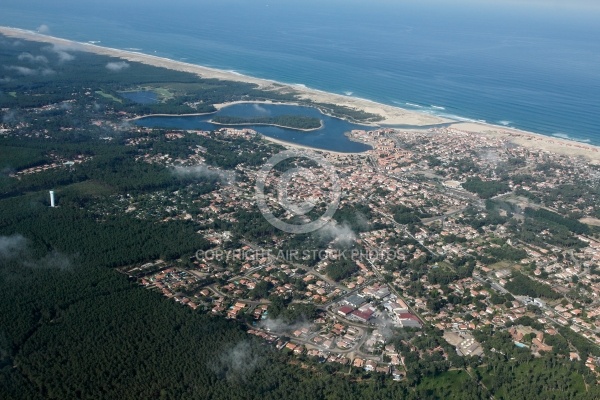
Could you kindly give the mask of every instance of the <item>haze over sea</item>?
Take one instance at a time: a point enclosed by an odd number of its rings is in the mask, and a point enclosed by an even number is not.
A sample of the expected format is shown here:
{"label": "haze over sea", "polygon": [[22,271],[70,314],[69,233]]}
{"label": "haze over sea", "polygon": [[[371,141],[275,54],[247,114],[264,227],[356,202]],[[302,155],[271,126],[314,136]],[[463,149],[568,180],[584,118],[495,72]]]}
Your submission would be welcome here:
{"label": "haze over sea", "polygon": [[564,137],[600,145],[600,39],[600,8],[591,1],[560,2],[551,0],[545,2],[458,1],[340,1],[230,0],[208,1],[177,0],[169,1],[79,1],[3,0],[0,9],[0,25],[36,30],[41,26],[43,33],[79,41],[100,41],[99,45],[141,52],[293,84],[302,84],[316,89],[366,98],[384,103],[458,119],[482,120],[549,135]]}

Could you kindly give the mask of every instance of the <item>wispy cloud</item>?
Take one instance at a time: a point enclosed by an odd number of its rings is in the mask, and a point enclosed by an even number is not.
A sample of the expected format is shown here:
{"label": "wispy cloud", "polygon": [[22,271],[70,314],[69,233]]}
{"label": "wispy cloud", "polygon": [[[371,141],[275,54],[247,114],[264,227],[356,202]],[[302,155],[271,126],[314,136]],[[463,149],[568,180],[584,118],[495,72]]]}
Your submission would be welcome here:
{"label": "wispy cloud", "polygon": [[27,240],[23,236],[19,234],[8,236],[0,236],[0,259],[12,259],[17,257],[23,254],[27,247]]}
{"label": "wispy cloud", "polygon": [[190,178],[207,178],[211,179],[214,178],[218,179],[225,184],[229,184],[235,181],[235,173],[232,171],[225,171],[218,169],[214,168],[210,168],[205,165],[198,165],[194,166],[177,166],[173,168],[173,174],[176,176]]}
{"label": "wispy cloud", "polygon": [[[35,75],[49,76],[55,74],[55,71],[50,68],[42,68],[36,69],[20,66],[10,65],[12,66],[4,66],[5,70],[13,71],[21,75],[26,76],[37,76]],[[8,83],[10,81],[10,77],[4,78]]]}
{"label": "wispy cloud", "polygon": [[111,71],[115,72],[119,72],[130,67],[130,66],[127,62],[123,61],[119,62],[110,62],[106,64],[106,68]]}
{"label": "wispy cloud", "polygon": [[21,61],[28,61],[34,63],[44,63],[44,64],[48,63],[48,59],[44,56],[40,55],[35,56],[30,53],[26,52],[25,53],[21,53],[17,58]]}
{"label": "wispy cloud", "polygon": [[17,114],[15,110],[7,110],[2,116],[2,122],[6,124],[10,124],[18,121]]}
{"label": "wispy cloud", "polygon": [[258,113],[270,115],[271,113],[268,109],[258,104],[253,104],[253,106],[254,110],[258,112]]}
{"label": "wispy cloud", "polygon": [[45,34],[46,34],[50,33],[50,29],[48,25],[44,24],[41,25],[37,27],[39,28],[36,29],[38,33]]}
{"label": "wispy cloud", "polygon": [[59,63],[63,63],[68,62],[75,60],[75,56],[69,53],[69,51],[78,51],[78,45],[68,45],[70,46],[63,45],[59,45],[53,44],[55,45],[44,47],[42,50],[53,53],[58,56]]}
{"label": "wispy cloud", "polygon": [[345,223],[340,225],[335,221],[331,221],[326,225],[322,228],[317,231],[317,234],[321,237],[328,240],[333,240],[342,245],[346,246],[352,244],[356,239],[356,235],[352,229]]}
{"label": "wispy cloud", "polygon": [[50,68],[43,68],[42,70],[41,68],[41,73],[43,76],[47,76],[54,75],[55,73],[55,71]]}
{"label": "wispy cloud", "polygon": [[257,349],[253,348],[249,342],[243,341],[228,349],[222,352],[217,362],[210,365],[212,370],[219,375],[223,376],[229,381],[244,381],[260,366],[262,359],[258,353]]}
{"label": "wispy cloud", "polygon": [[26,76],[30,76],[37,75],[39,70],[26,67],[10,65],[11,66],[4,66],[5,69],[10,71],[14,71],[18,73],[19,74]]}
{"label": "wispy cloud", "polygon": [[67,270],[71,269],[72,265],[71,259],[67,256],[55,250],[54,250],[41,259],[33,261],[25,261],[22,265],[32,268],[54,269],[63,270]]}
{"label": "wispy cloud", "polygon": [[32,268],[40,268],[66,270],[70,269],[72,266],[71,258],[55,250],[50,252],[40,259],[35,259],[29,247],[29,242],[26,238],[19,234],[15,234],[10,236],[0,236],[0,260],[17,260],[21,266]]}

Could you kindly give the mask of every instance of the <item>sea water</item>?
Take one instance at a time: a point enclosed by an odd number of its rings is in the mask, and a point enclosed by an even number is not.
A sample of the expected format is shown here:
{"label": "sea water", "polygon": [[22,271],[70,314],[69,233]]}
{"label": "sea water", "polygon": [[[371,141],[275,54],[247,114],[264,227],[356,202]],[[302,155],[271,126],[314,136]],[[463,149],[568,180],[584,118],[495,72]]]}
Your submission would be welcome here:
{"label": "sea water", "polygon": [[52,2],[37,0],[3,0],[0,9],[0,24],[32,30],[40,28],[44,33],[79,41],[94,41],[103,46],[134,50],[150,54],[332,92],[365,98],[418,111],[464,120],[483,121],[600,145],[598,118],[600,108],[600,8],[582,0],[571,2],[517,2],[485,1],[361,1],[223,0],[123,1],[109,0],[98,2],[89,0]]}

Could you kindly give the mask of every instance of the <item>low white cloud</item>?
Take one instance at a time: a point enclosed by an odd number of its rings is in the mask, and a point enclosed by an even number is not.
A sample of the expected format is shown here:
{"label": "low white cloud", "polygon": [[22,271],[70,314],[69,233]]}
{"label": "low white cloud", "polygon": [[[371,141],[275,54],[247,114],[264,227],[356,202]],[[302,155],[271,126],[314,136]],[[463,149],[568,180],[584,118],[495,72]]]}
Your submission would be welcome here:
{"label": "low white cloud", "polygon": [[31,268],[56,269],[61,270],[69,270],[72,266],[71,259],[67,256],[55,250],[54,250],[41,259],[34,261],[27,261],[22,264],[25,266]]}
{"label": "low white cloud", "polygon": [[297,330],[305,328],[312,329],[312,324],[303,318],[298,321],[291,323],[289,323],[280,318],[267,318],[259,322],[259,327],[268,331],[278,333],[290,333]]}
{"label": "low white cloud", "polygon": [[324,239],[336,241],[338,243],[344,245],[349,245],[353,243],[356,239],[356,235],[352,229],[345,223],[341,225],[335,221],[331,221],[326,225],[322,228],[317,231],[318,235]]}
{"label": "low white cloud", "polygon": [[56,74],[55,73],[55,71],[49,68],[44,68],[41,70],[41,74],[44,76],[48,76]]}
{"label": "low white cloud", "polygon": [[63,63],[68,62],[75,60],[75,56],[69,53],[69,51],[77,51],[79,46],[75,44],[73,45],[59,45],[55,44],[53,45],[44,47],[42,50],[53,53],[57,55],[59,63]]}
{"label": "low white cloud", "polygon": [[116,72],[122,71],[123,70],[129,68],[130,65],[126,62],[124,61],[120,61],[122,62],[110,62],[106,64],[106,68],[111,71]]}
{"label": "low white cloud", "polygon": [[[26,76],[37,76],[35,75],[49,76],[55,74],[55,71],[48,67],[36,69],[20,66],[16,66],[12,65],[10,66],[4,66],[5,70],[13,71],[21,75]],[[10,77],[4,77],[5,82],[10,82]]]}
{"label": "low white cloud", "polygon": [[44,63],[44,64],[48,63],[48,59],[44,56],[40,55],[35,56],[30,53],[26,52],[25,53],[21,53],[17,58],[21,61],[26,61],[34,63]]}
{"label": "low white cloud", "polygon": [[6,124],[8,124],[13,123],[18,121],[17,114],[15,110],[7,110],[2,116],[2,122]]}
{"label": "low white cloud", "polygon": [[38,33],[45,34],[50,33],[50,29],[48,25],[44,24],[43,24],[39,26],[38,25],[37,29],[36,29]]}
{"label": "low white cloud", "polygon": [[0,259],[10,259],[15,258],[22,254],[26,250],[27,244],[27,240],[23,236],[19,234],[8,236],[0,236]]}
{"label": "low white cloud", "polygon": [[213,371],[219,375],[223,376],[229,381],[244,381],[260,366],[262,359],[255,348],[249,342],[241,342],[229,348],[221,353],[217,361],[209,366]]}
{"label": "low white cloud", "polygon": [[30,68],[20,66],[16,66],[12,65],[10,66],[6,66],[4,67],[6,70],[18,72],[16,73],[26,76],[31,76],[36,75],[38,74],[38,70]]}
{"label": "low white cloud", "polygon": [[211,179],[214,178],[219,179],[222,183],[227,184],[231,183],[235,181],[235,173],[231,171],[225,171],[218,169],[209,168],[208,166],[204,165],[196,165],[194,166],[177,166],[173,168],[173,172],[175,176],[191,178],[207,178]]}
{"label": "low white cloud", "polygon": [[253,104],[253,106],[254,110],[258,112],[258,113],[270,115],[271,113],[269,110],[262,106],[258,104]]}
{"label": "low white cloud", "polygon": [[19,234],[15,234],[10,236],[0,236],[0,260],[17,260],[20,265],[29,268],[40,268],[66,270],[70,269],[72,266],[71,258],[55,250],[48,253],[40,259],[34,258],[29,247],[29,242],[26,238]]}

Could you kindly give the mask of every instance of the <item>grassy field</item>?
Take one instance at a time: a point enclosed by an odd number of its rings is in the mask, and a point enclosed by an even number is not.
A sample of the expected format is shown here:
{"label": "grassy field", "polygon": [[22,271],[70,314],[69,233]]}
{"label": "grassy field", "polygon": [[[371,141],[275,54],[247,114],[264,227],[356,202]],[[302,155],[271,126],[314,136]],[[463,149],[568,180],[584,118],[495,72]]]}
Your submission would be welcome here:
{"label": "grassy field", "polygon": [[120,99],[110,94],[104,92],[100,90],[101,91],[96,91],[95,93],[105,98],[110,99],[116,102],[121,103],[122,103],[122,99]]}

